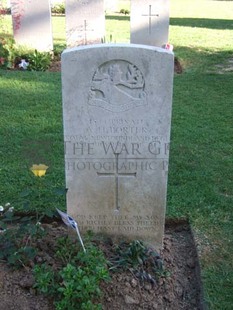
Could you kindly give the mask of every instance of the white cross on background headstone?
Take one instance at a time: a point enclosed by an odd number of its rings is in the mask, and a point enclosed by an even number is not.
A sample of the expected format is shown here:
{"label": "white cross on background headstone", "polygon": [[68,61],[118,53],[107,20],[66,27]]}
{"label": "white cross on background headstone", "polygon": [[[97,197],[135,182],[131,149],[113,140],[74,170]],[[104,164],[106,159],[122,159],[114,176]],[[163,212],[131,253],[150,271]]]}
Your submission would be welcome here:
{"label": "white cross on background headstone", "polygon": [[84,20],[84,45],[87,45],[88,41],[87,33],[90,31],[94,31],[94,29],[88,29],[88,25],[87,20]]}
{"label": "white cross on background headstone", "polygon": [[149,5],[149,10],[148,14],[143,14],[141,15],[149,18],[149,24],[148,31],[149,29],[149,34],[151,34],[151,21],[152,17],[159,17],[159,14],[152,14],[152,5]]}
{"label": "white cross on background headstone", "polygon": [[148,45],[154,46],[161,47],[168,43],[169,17],[169,0],[131,0],[130,28],[130,43]]}
{"label": "white cross on background headstone", "polygon": [[80,45],[85,45],[97,43],[100,43],[104,36],[105,30],[104,0],[87,0],[83,1],[77,0],[66,0],[66,24],[67,46],[72,47]]}

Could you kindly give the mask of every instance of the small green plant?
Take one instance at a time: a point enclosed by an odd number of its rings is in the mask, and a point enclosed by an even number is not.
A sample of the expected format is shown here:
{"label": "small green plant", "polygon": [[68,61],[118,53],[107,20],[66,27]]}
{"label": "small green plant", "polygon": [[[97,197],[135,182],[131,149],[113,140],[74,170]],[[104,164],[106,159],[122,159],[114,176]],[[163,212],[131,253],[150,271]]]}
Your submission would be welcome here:
{"label": "small green plant", "polygon": [[[35,287],[41,292],[54,298],[54,302],[56,310],[74,310],[78,309],[83,310],[96,310],[101,309],[101,305],[94,302],[95,299],[100,296],[101,292],[99,286],[100,282],[103,281],[109,280],[109,276],[108,272],[106,259],[101,251],[91,244],[88,245],[87,252],[85,253],[76,245],[70,240],[67,238],[62,238],[57,241],[57,248],[56,257],[61,259],[62,265],[59,270],[54,271],[52,268],[44,264],[40,266],[38,265],[34,267],[34,273],[36,281]],[[66,251],[70,252],[70,254],[64,252]],[[64,250],[62,250],[62,246],[64,246]]]}
{"label": "small green plant", "polygon": [[54,47],[53,52],[53,59],[56,61],[60,61],[61,59],[61,54],[66,47],[64,46],[66,45],[59,45],[61,46]]}
{"label": "small green plant", "polygon": [[60,4],[56,4],[51,8],[51,12],[54,14],[65,14],[65,3],[58,3]]}
{"label": "small green plant", "polygon": [[162,261],[158,253],[150,248],[146,247],[144,243],[138,240],[135,240],[130,243],[124,242],[116,246],[115,251],[115,255],[111,259],[109,263],[110,267],[110,270],[114,271],[127,269],[134,273],[136,277],[144,282],[146,281],[155,284],[157,280],[157,278],[162,277],[170,275],[165,269]]}
{"label": "small green plant", "polygon": [[37,239],[45,234],[45,232],[39,223],[33,223],[31,217],[20,218],[19,216],[15,216],[13,207],[10,207],[10,204],[6,204],[4,209],[1,205],[0,230],[1,230],[0,237],[0,259],[6,261],[11,267],[15,268],[19,268],[23,266],[29,265],[34,259],[37,253],[36,248],[34,245]]}
{"label": "small green plant", "polygon": [[29,63],[28,68],[29,71],[46,71],[49,67],[51,63],[51,54],[48,52],[40,52],[36,50],[33,53],[29,54],[28,55],[28,59]]}
{"label": "small green plant", "polygon": [[17,57],[17,53],[14,39],[10,38],[0,38],[0,67],[5,68],[12,68],[14,65],[15,58]]}
{"label": "small green plant", "polygon": [[36,265],[33,270],[34,275],[36,279],[36,283],[35,287],[39,289],[41,293],[45,294],[48,296],[52,296],[56,293],[57,285],[55,281],[56,276],[54,271],[51,266],[46,265],[45,263],[41,265]]}
{"label": "small green plant", "polygon": [[122,14],[129,15],[130,13],[131,12],[127,9],[122,9],[124,8],[120,9],[120,14]]}
{"label": "small green plant", "polygon": [[49,52],[40,52],[36,50],[32,51],[28,50],[25,46],[16,46],[14,39],[10,38],[0,38],[0,68],[7,69],[17,68],[18,70],[20,67],[19,65],[23,59],[30,63],[27,65],[27,69],[31,71],[46,71],[49,67],[51,63],[52,57]]}
{"label": "small green plant", "polygon": [[71,262],[73,257],[76,255],[77,251],[77,241],[76,239],[74,243],[68,236],[66,236],[58,239],[57,244],[57,248],[55,256],[62,261],[63,264],[67,264]]}
{"label": "small green plant", "polygon": [[135,240],[128,244],[126,242],[122,243],[121,244],[116,246],[116,256],[114,260],[112,261],[112,265],[111,269],[122,268],[126,268],[131,267],[136,268],[139,264],[143,264],[143,260],[144,262],[146,258],[147,249],[142,242],[138,240]]}
{"label": "small green plant", "polygon": [[92,266],[85,266],[79,267],[69,264],[61,270],[60,275],[62,279],[62,285],[58,289],[61,299],[55,303],[56,309],[59,310],[76,310],[78,304],[80,309],[101,309],[100,305],[96,305],[92,303],[92,298],[100,296],[99,281],[101,277],[98,273],[94,274],[93,272],[90,272]]}
{"label": "small green plant", "polygon": [[6,69],[8,65],[8,57],[9,53],[8,52],[4,47],[2,43],[0,41],[0,68]]}
{"label": "small green plant", "polygon": [[104,43],[102,44],[107,43],[113,43],[113,38],[111,33],[109,36],[109,41],[108,38],[105,37],[105,35],[102,39],[101,37],[101,43]]}

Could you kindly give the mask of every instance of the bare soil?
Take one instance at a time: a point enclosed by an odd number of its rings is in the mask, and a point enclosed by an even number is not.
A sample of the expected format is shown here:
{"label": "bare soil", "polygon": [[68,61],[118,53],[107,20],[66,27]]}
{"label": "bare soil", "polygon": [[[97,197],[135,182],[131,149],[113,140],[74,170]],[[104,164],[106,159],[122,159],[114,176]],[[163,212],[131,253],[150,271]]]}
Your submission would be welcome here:
{"label": "bare soil", "polygon": [[[160,255],[163,259],[166,270],[170,274],[161,278],[154,284],[147,281],[142,281],[136,277],[134,273],[130,271],[118,272],[111,273],[111,282],[106,283],[102,283],[103,296],[101,301],[104,310],[150,310],[156,309],[163,310],[167,309],[172,310],[199,310],[203,309],[202,297],[202,289],[200,277],[200,269],[194,239],[189,225],[186,221],[170,222],[166,224],[164,243],[164,248]],[[37,293],[33,286],[35,282],[30,267],[16,271],[10,270],[3,261],[0,265],[0,310],[54,310],[53,301]],[[60,223],[55,222],[51,224],[42,224],[48,234],[41,240],[37,244],[39,251],[37,258],[37,262],[44,261],[52,265],[55,263],[54,254],[56,239],[67,234],[67,229]],[[104,252],[107,258],[112,255],[112,243],[98,240],[96,243]]]}

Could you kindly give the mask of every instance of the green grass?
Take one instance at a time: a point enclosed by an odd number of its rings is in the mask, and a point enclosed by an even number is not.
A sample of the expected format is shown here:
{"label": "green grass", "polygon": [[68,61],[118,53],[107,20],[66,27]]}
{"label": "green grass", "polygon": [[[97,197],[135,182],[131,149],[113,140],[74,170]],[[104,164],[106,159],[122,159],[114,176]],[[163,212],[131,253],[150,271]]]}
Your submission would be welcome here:
{"label": "green grass", "polygon": [[107,42],[111,41],[109,39],[111,35],[112,38],[112,43],[129,43],[130,39],[130,22],[129,24],[130,17],[127,15],[117,14],[119,15],[107,15],[106,18],[106,42]]}
{"label": "green grass", "polygon": [[[233,58],[233,23],[232,19],[233,1],[189,0],[171,0],[170,41],[174,46],[174,50],[184,68],[183,75],[175,75],[169,175],[167,217],[188,217],[197,239],[200,256],[206,301],[212,310],[231,310],[233,302],[233,230],[232,215],[233,193],[233,161],[232,150],[233,132],[232,123],[233,107],[232,102],[233,72],[219,72],[218,64],[227,67],[229,59]],[[8,202],[17,203],[20,192],[34,184],[28,168],[34,157],[27,153],[28,140],[52,146],[48,152],[46,159],[49,166],[47,177],[55,187],[64,187],[64,167],[62,137],[62,106],[60,73],[12,72],[0,70],[0,105],[1,109],[0,122],[0,204]],[[129,16],[117,15],[108,15],[106,19],[106,42],[112,34],[112,42],[129,42]],[[65,17],[53,17],[53,29],[56,48],[61,50],[65,45]],[[10,19],[8,15],[2,26],[10,30]],[[63,208],[62,202],[56,206]],[[2,32],[0,24],[0,37]]]}

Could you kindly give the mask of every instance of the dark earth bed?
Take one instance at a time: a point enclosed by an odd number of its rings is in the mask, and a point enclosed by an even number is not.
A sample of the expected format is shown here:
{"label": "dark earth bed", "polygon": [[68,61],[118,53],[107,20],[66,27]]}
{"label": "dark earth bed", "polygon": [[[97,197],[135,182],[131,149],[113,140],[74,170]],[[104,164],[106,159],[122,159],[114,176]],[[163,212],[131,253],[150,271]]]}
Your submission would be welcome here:
{"label": "dark earth bed", "polygon": [[[189,224],[183,220],[181,221],[167,221],[165,230],[164,247],[161,256],[164,262],[165,268],[169,275],[165,277],[160,277],[156,284],[139,280],[131,271],[128,271],[111,273],[111,283],[102,283],[103,296],[101,301],[104,310],[134,310],[158,309],[161,310],[188,310],[203,309],[202,298],[202,290],[200,276],[200,271],[196,248],[192,233]],[[54,308],[52,301],[43,296],[38,294],[33,287],[34,281],[30,268],[26,268],[18,271],[12,271],[4,263],[0,263],[0,310],[53,310]],[[56,222],[49,224],[43,224],[48,232],[41,245],[40,254],[43,260],[53,262],[52,252],[51,250],[57,238],[66,235],[67,231],[66,227],[62,224]],[[111,254],[112,246],[110,242],[97,241],[96,244],[103,250],[107,257]]]}

